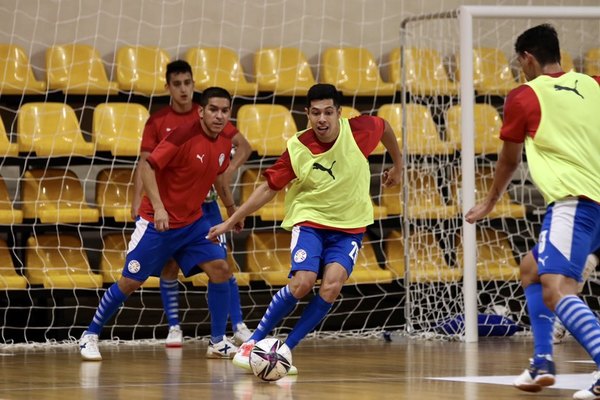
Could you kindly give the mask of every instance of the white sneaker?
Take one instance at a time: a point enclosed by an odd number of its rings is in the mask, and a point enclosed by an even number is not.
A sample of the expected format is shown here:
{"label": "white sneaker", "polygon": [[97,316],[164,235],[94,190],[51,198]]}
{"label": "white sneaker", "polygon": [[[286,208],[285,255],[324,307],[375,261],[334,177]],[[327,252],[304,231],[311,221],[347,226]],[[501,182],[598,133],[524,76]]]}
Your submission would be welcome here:
{"label": "white sneaker", "polygon": [[234,345],[224,336],[222,341],[217,343],[213,343],[210,339],[206,354],[207,358],[216,358],[220,359],[225,358],[231,358],[235,355],[238,350],[238,348]]}
{"label": "white sneaker", "polygon": [[523,373],[517,377],[513,384],[517,389],[528,392],[539,392],[545,387],[554,385],[555,381],[555,365],[551,357],[547,356],[545,359],[539,359],[535,364],[533,359],[530,359],[530,365],[528,369],[525,369]]}
{"label": "white sneaker", "polygon": [[573,399],[578,400],[600,400],[600,370],[593,373],[593,378],[595,381],[589,389],[581,390],[577,392],[573,395]]}
{"label": "white sneaker", "polygon": [[[252,350],[256,342],[254,340],[250,340],[242,344],[239,348],[232,361],[234,365],[247,371],[252,372],[249,357]],[[298,375],[298,370],[293,364],[288,371],[288,375]]]}
{"label": "white sneaker", "polygon": [[89,333],[86,331],[84,331],[79,341],[80,354],[83,360],[88,361],[101,361],[102,357],[99,351],[98,346],[98,335],[96,334]]}
{"label": "white sneaker", "polygon": [[240,323],[236,325],[236,330],[232,338],[233,343],[237,346],[241,346],[244,343],[249,340],[252,334],[251,332],[244,323]]}
{"label": "white sneaker", "polygon": [[169,332],[165,342],[166,347],[171,348],[177,348],[182,347],[183,339],[183,335],[179,325],[174,325],[169,328]]}
{"label": "white sneaker", "polygon": [[250,340],[242,344],[233,358],[233,364],[238,367],[251,372],[251,368],[249,358],[251,352],[256,342],[254,340]]}

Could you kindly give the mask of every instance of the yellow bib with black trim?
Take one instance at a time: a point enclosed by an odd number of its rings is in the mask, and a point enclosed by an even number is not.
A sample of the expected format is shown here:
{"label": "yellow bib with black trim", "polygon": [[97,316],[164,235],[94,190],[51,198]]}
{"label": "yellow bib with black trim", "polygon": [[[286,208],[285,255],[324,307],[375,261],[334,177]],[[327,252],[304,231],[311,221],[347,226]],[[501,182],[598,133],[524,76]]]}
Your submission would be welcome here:
{"label": "yellow bib with black trim", "polygon": [[347,118],[340,118],[340,133],[332,147],[326,153],[314,154],[298,139],[305,131],[299,132],[287,141],[287,148],[296,177],[293,181],[285,196],[285,216],[282,227],[290,231],[295,224],[307,221],[331,227],[346,229],[362,228],[373,223],[373,208],[369,192],[370,182],[370,172],[368,160],[363,154],[355,141]]}
{"label": "yellow bib with black trim", "polygon": [[528,165],[534,182],[548,203],[570,196],[585,196],[600,203],[600,86],[597,81],[587,75],[574,72],[569,72],[557,77],[542,75],[527,83],[534,91],[539,101],[541,109],[541,120],[534,138],[526,137],[525,144]]}

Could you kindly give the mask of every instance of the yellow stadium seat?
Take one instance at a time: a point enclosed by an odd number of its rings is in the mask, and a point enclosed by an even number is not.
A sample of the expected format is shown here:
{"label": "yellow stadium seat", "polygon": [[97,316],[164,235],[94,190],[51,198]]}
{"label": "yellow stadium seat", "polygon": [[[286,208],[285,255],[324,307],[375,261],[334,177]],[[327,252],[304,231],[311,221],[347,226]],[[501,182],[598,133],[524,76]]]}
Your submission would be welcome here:
{"label": "yellow stadium seat", "polygon": [[8,136],[3,122],[0,117],[0,157],[4,158],[5,157],[17,157],[19,152],[17,143],[11,143]]}
{"label": "yellow stadium seat", "polygon": [[600,76],[600,48],[592,48],[587,51],[584,56],[583,67],[584,73],[593,76]]}
{"label": "yellow stadium seat", "polygon": [[[513,251],[506,233],[489,228],[477,226],[477,250],[476,248],[477,277],[479,280],[490,281],[494,280],[511,281],[517,281],[520,277],[520,272],[519,267],[514,257]],[[464,262],[464,254],[461,234],[457,234],[455,243],[457,247],[456,250],[457,257],[456,262],[458,267],[463,268]]]}
{"label": "yellow stadium seat", "polygon": [[[456,150],[454,144],[441,139],[432,116],[427,106],[418,104],[406,104],[407,123],[406,121],[407,150],[408,154],[435,155],[444,155],[453,154]],[[393,130],[398,140],[399,147],[402,149],[402,124],[403,116],[401,104],[384,104],[378,111],[376,115],[388,121]]]}
{"label": "yellow stadium seat", "polygon": [[380,74],[378,65],[374,57],[368,49],[364,48],[349,48],[329,48],[324,51],[322,61],[323,65],[322,75],[323,83],[328,83],[337,87],[344,95],[355,96],[393,96],[396,91],[396,84],[383,81]]}
{"label": "yellow stadium seat", "polygon": [[23,212],[19,210],[13,208],[13,203],[10,198],[4,179],[0,175],[0,225],[7,225],[18,224],[22,223],[23,217]]}
{"label": "yellow stadium seat", "polygon": [[[486,217],[490,219],[503,218],[513,218],[518,219],[525,218],[526,214],[526,209],[524,205],[513,202],[506,190],[500,198],[491,212]],[[475,174],[475,202],[478,203],[483,201],[487,195],[492,185],[494,173],[492,168],[486,167],[482,167],[477,170]],[[451,187],[452,204],[460,206],[460,195],[462,184],[462,174],[458,170],[455,175],[454,183]]]}
{"label": "yellow stadium seat", "polygon": [[131,204],[133,197],[133,179],[134,170],[130,168],[118,168],[110,169],[102,169],[97,175],[95,197],[96,195],[96,203],[99,207],[102,218],[113,218],[118,222],[132,222],[131,213]]}
{"label": "yellow stadium seat", "polygon": [[46,170],[38,169],[26,171],[21,182],[22,187],[23,217],[29,219],[38,219],[43,223],[93,223],[99,221],[99,210],[89,207],[86,203],[82,185],[79,179],[72,171],[51,168]]}
{"label": "yellow stadium seat", "polygon": [[[494,95],[505,96],[510,90],[514,89],[517,85],[507,58],[505,54],[500,49],[480,47],[473,50],[473,83],[475,91],[480,95]],[[459,56],[456,54],[456,59],[457,69],[456,74],[457,80],[460,79],[460,65]]]}
{"label": "yellow stadium seat", "polygon": [[258,51],[254,56],[254,66],[258,87],[260,91],[265,91],[272,92],[276,95],[293,96],[306,96],[308,89],[316,83],[309,64],[303,52],[297,48],[265,48]]}
{"label": "yellow stadium seat", "polygon": [[[498,154],[502,148],[503,142],[499,137],[502,124],[502,120],[497,110],[489,104],[474,104],[474,150],[475,154]],[[452,143],[456,149],[460,150],[462,146],[461,123],[461,105],[454,105],[447,110],[445,118],[446,132],[447,140]]]}
{"label": "yellow stadium seat", "polygon": [[27,279],[23,276],[16,273],[8,245],[4,239],[0,239],[0,290],[12,290],[25,289],[28,284]]}
{"label": "yellow stadium seat", "polygon": [[102,276],[91,271],[87,255],[79,237],[67,234],[45,234],[29,237],[27,241],[25,273],[31,285],[42,285],[46,288],[61,289],[88,288],[97,288],[102,286]]}
{"label": "yellow stadium seat", "polygon": [[373,247],[372,242],[365,236],[355,264],[352,273],[344,285],[365,284],[380,284],[391,283],[395,278],[395,274],[390,270],[380,268]]}
{"label": "yellow stadium seat", "polygon": [[22,47],[10,44],[0,44],[0,95],[7,95],[40,94],[46,92],[46,82],[37,81],[33,73],[28,57]]}
{"label": "yellow stadium seat", "polygon": [[234,51],[226,48],[191,48],[186,52],[185,59],[191,65],[195,84],[196,90],[202,91],[211,86],[218,86],[227,90],[231,95],[246,96],[255,96],[257,92],[257,84],[252,82],[247,81],[238,56]]}
{"label": "yellow stadium seat", "polygon": [[[287,191],[287,188],[277,192],[275,198],[255,212],[253,215],[260,216],[261,219],[265,221],[282,221],[285,215],[284,207],[285,195]],[[261,184],[265,181],[261,170],[251,168],[245,170],[242,175],[242,197],[241,195],[242,203],[247,201],[253,191]]]}
{"label": "yellow stadium seat", "polygon": [[[459,89],[457,84],[449,79],[448,75],[445,68],[442,57],[437,50],[429,48],[418,48],[411,47],[405,48],[404,59],[406,74],[405,80],[406,89],[411,95],[426,96],[457,96]],[[396,47],[390,54],[390,73],[391,79],[396,85],[398,91],[402,90],[401,49]]]}
{"label": "yellow stadium seat", "polygon": [[361,115],[361,112],[357,110],[357,109],[350,106],[342,106],[341,117],[350,119]]}
{"label": "yellow stadium seat", "polygon": [[[111,233],[103,236],[103,243],[102,254],[100,262],[100,272],[104,283],[112,284],[120,278],[125,262],[129,239],[131,234],[123,232],[121,233]],[[159,277],[151,276],[143,283],[142,287],[147,288],[156,288],[160,287]]]}
{"label": "yellow stadium seat", "polygon": [[92,156],[94,152],[94,144],[84,141],[77,117],[73,109],[68,104],[51,102],[43,103],[34,102],[22,105],[18,112],[18,141],[19,151],[28,153],[35,152],[36,156],[45,157],[72,156]]}
{"label": "yellow stadium seat", "polygon": [[[455,217],[458,213],[458,208],[453,205],[446,205],[438,189],[436,177],[429,171],[422,169],[410,169],[408,172],[408,181],[406,184],[408,187],[408,217],[416,219],[447,219]],[[386,208],[388,215],[403,215],[403,185],[394,186],[382,189],[381,204]]]}
{"label": "yellow stadium seat", "polygon": [[258,280],[263,281],[272,286],[283,286],[287,284],[290,267],[290,253],[291,233],[286,231],[274,231],[263,232],[255,231],[247,238],[246,245],[246,261],[247,269],[250,274],[250,278],[254,281]]}
{"label": "yellow stadium seat", "polygon": [[170,61],[170,57],[166,51],[157,47],[140,46],[136,47],[130,46],[125,46],[118,49],[116,59],[117,80],[121,90],[149,96],[156,96],[169,95],[165,87],[166,83],[166,66]]}
{"label": "yellow stadium seat", "polygon": [[96,151],[110,151],[113,156],[139,156],[141,140],[145,124],[149,116],[149,112],[144,106],[134,103],[104,103],[96,106],[93,116],[93,129],[92,133],[96,146]]}
{"label": "yellow stadium seat", "polygon": [[282,105],[264,104],[249,105],[241,106],[237,114],[237,127],[239,131],[244,133],[252,148],[261,156],[278,156],[286,150],[286,141],[298,131],[296,124],[290,111]]}
{"label": "yellow stadium seat", "polygon": [[561,65],[564,71],[567,72],[571,71],[575,71],[575,68],[573,59],[570,53],[569,53],[565,51],[560,51],[561,57]]}
{"label": "yellow stadium seat", "polygon": [[82,44],[65,44],[51,46],[46,51],[46,66],[48,89],[53,90],[60,90],[66,94],[95,95],[118,94],[118,83],[109,81],[101,58],[97,50],[93,46]]}
{"label": "yellow stadium seat", "polygon": [[[410,256],[409,260],[410,264],[409,277],[410,282],[417,283],[446,282],[456,282],[461,280],[463,275],[463,269],[458,267],[453,268],[449,267],[445,259],[444,254],[434,233],[426,230],[411,233],[409,240],[409,252]],[[397,279],[404,279],[406,267],[405,262],[405,250],[403,234],[399,231],[392,231],[385,241],[385,251],[387,262],[387,266],[395,275]]]}

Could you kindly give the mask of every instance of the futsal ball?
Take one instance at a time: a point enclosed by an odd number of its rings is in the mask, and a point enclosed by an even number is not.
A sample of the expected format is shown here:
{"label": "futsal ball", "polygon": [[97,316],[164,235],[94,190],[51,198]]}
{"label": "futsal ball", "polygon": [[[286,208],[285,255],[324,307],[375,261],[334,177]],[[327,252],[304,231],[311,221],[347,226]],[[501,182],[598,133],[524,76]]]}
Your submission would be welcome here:
{"label": "futsal ball", "polygon": [[250,363],[253,373],[259,378],[265,381],[276,381],[286,376],[292,364],[292,356],[288,347],[284,345],[281,341],[275,338],[267,338],[257,342],[250,354]]}

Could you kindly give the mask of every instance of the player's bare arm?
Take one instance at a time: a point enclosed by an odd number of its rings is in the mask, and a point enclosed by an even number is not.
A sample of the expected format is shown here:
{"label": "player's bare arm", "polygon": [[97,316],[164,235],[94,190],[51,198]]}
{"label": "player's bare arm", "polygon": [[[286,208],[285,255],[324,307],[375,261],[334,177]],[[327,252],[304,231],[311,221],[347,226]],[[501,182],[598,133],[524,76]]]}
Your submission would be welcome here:
{"label": "player's bare arm", "polygon": [[139,208],[141,203],[143,190],[143,185],[140,170],[140,165],[142,165],[150,154],[149,152],[141,152],[138,162],[134,172],[134,178],[133,185],[134,183],[133,192],[133,197],[131,207],[131,218],[134,219],[137,217]]}
{"label": "player's bare arm", "polygon": [[248,215],[254,212],[273,199],[278,192],[270,188],[266,182],[255,189],[247,201],[243,204],[224,222],[211,228],[207,237],[210,240],[218,240],[218,236],[233,229],[237,223],[243,220]]}
{"label": "player's bare arm", "polygon": [[235,150],[234,154],[231,159],[229,165],[223,174],[222,174],[226,184],[230,186],[233,180],[232,178],[236,172],[248,159],[252,151],[250,144],[242,134],[238,132],[232,139],[232,145]]}
{"label": "player's bare arm", "polygon": [[[227,211],[227,215],[230,217],[234,214],[237,209],[231,190],[229,182],[227,178],[224,173],[216,177],[214,185],[215,189]],[[235,224],[234,228],[235,232],[239,232],[243,227],[243,219]]]}
{"label": "player's bare arm", "polygon": [[384,146],[392,158],[393,164],[392,168],[384,172],[382,186],[387,187],[394,186],[400,184],[402,179],[402,169],[403,167],[402,154],[399,148],[397,140],[392,128],[387,121],[384,120],[385,126],[381,141]]}
{"label": "player's bare arm", "polygon": [[139,166],[143,184],[143,187],[152,204],[154,211],[154,224],[157,231],[161,232],[169,229],[169,221],[168,214],[165,209],[160,196],[158,186],[156,179],[155,171],[147,161],[145,161]]}
{"label": "player's bare arm", "polygon": [[501,196],[507,188],[514,173],[520,164],[523,146],[523,143],[516,143],[505,141],[502,148],[496,167],[493,184],[484,200],[469,210],[465,216],[465,220],[471,224],[483,218],[490,213]]}

